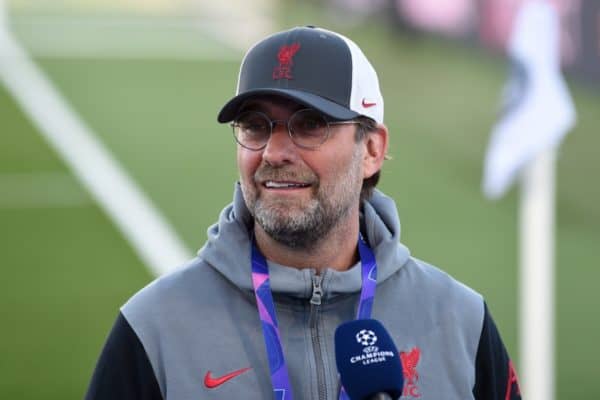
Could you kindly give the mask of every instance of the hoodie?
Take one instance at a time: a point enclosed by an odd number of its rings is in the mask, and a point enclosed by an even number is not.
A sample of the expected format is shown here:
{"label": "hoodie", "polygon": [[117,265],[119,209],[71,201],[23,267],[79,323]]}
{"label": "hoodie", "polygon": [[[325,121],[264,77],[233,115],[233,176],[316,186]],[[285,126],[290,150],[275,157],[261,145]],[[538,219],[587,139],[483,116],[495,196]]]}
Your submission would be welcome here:
{"label": "hoodie", "polygon": [[[233,202],[222,211],[218,222],[208,229],[208,239],[195,258],[175,272],[159,278],[133,296],[122,308],[104,347],[85,399],[274,399],[266,352],[251,279],[251,235],[253,220],[245,204],[238,184],[235,189]],[[397,345],[402,363],[405,383],[402,399],[520,399],[514,369],[481,295],[457,281],[441,270],[411,256],[409,250],[400,243],[400,224],[394,201],[377,190],[361,207],[361,232],[373,251],[378,265],[377,284],[372,317],[382,322]],[[267,262],[281,339],[295,399],[338,400],[340,387],[334,352],[334,333],[337,326],[354,318],[360,295],[361,283],[360,262],[344,272],[321,266],[302,269]]]}

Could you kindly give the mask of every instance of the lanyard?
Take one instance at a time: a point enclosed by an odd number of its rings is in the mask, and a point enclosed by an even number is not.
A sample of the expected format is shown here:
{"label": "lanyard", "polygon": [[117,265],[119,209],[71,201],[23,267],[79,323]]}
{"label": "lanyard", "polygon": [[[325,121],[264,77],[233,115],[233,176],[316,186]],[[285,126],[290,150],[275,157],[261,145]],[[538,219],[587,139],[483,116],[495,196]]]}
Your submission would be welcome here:
{"label": "lanyard", "polygon": [[[275,312],[275,307],[271,291],[268,267],[266,260],[258,249],[253,239],[252,246],[252,280],[268,358],[275,400],[293,400],[289,376],[283,352],[278,324]],[[377,266],[374,254],[360,235],[358,245],[361,262],[361,271],[362,283],[360,299],[357,312],[357,319],[363,319],[370,318],[376,287]],[[342,387],[340,394],[340,400],[347,400],[348,398]]]}

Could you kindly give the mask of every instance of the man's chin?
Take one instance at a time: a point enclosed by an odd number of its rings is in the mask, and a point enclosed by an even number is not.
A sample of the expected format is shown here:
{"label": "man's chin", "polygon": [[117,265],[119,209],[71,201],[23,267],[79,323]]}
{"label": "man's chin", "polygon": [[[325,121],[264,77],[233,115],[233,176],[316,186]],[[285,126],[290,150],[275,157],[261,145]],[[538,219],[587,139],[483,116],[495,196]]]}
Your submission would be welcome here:
{"label": "man's chin", "polygon": [[261,198],[256,202],[255,209],[258,210],[262,210],[265,214],[272,215],[275,217],[279,216],[300,217],[313,211],[317,205],[314,200],[307,200],[287,198],[269,199]]}
{"label": "man's chin", "polygon": [[264,232],[274,240],[292,249],[310,249],[316,241],[315,239],[319,226],[300,226],[296,223],[299,222],[288,219],[284,220],[279,220],[272,218],[264,220],[257,216],[256,220]]}
{"label": "man's chin", "polygon": [[265,222],[265,225],[280,227],[294,227],[303,224],[299,221],[306,219],[306,210],[299,210],[289,206],[280,206],[274,207],[269,207],[268,209],[260,208],[255,208],[255,218]]}

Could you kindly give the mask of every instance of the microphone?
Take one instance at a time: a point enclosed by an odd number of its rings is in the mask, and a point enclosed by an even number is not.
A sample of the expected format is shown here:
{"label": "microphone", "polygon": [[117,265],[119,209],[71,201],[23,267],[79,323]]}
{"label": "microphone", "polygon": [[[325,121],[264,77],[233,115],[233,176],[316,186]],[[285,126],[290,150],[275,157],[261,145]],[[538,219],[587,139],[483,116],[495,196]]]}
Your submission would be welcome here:
{"label": "microphone", "polygon": [[401,398],[404,381],[402,367],[397,349],[390,335],[379,321],[372,319],[362,319],[344,323],[337,328],[335,334],[335,348],[336,362],[342,384],[346,392],[351,400],[395,400]]}

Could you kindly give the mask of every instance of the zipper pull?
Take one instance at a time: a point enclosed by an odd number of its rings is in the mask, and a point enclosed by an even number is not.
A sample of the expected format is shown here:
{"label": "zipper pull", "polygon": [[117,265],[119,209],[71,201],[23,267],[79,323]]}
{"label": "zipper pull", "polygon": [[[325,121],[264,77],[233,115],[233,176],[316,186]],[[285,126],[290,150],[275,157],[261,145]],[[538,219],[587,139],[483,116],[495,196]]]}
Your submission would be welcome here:
{"label": "zipper pull", "polygon": [[323,293],[322,286],[321,288],[321,283],[322,277],[319,275],[315,275],[312,277],[313,285],[313,290],[311,300],[310,298],[310,303],[314,305],[321,305],[321,301]]}

